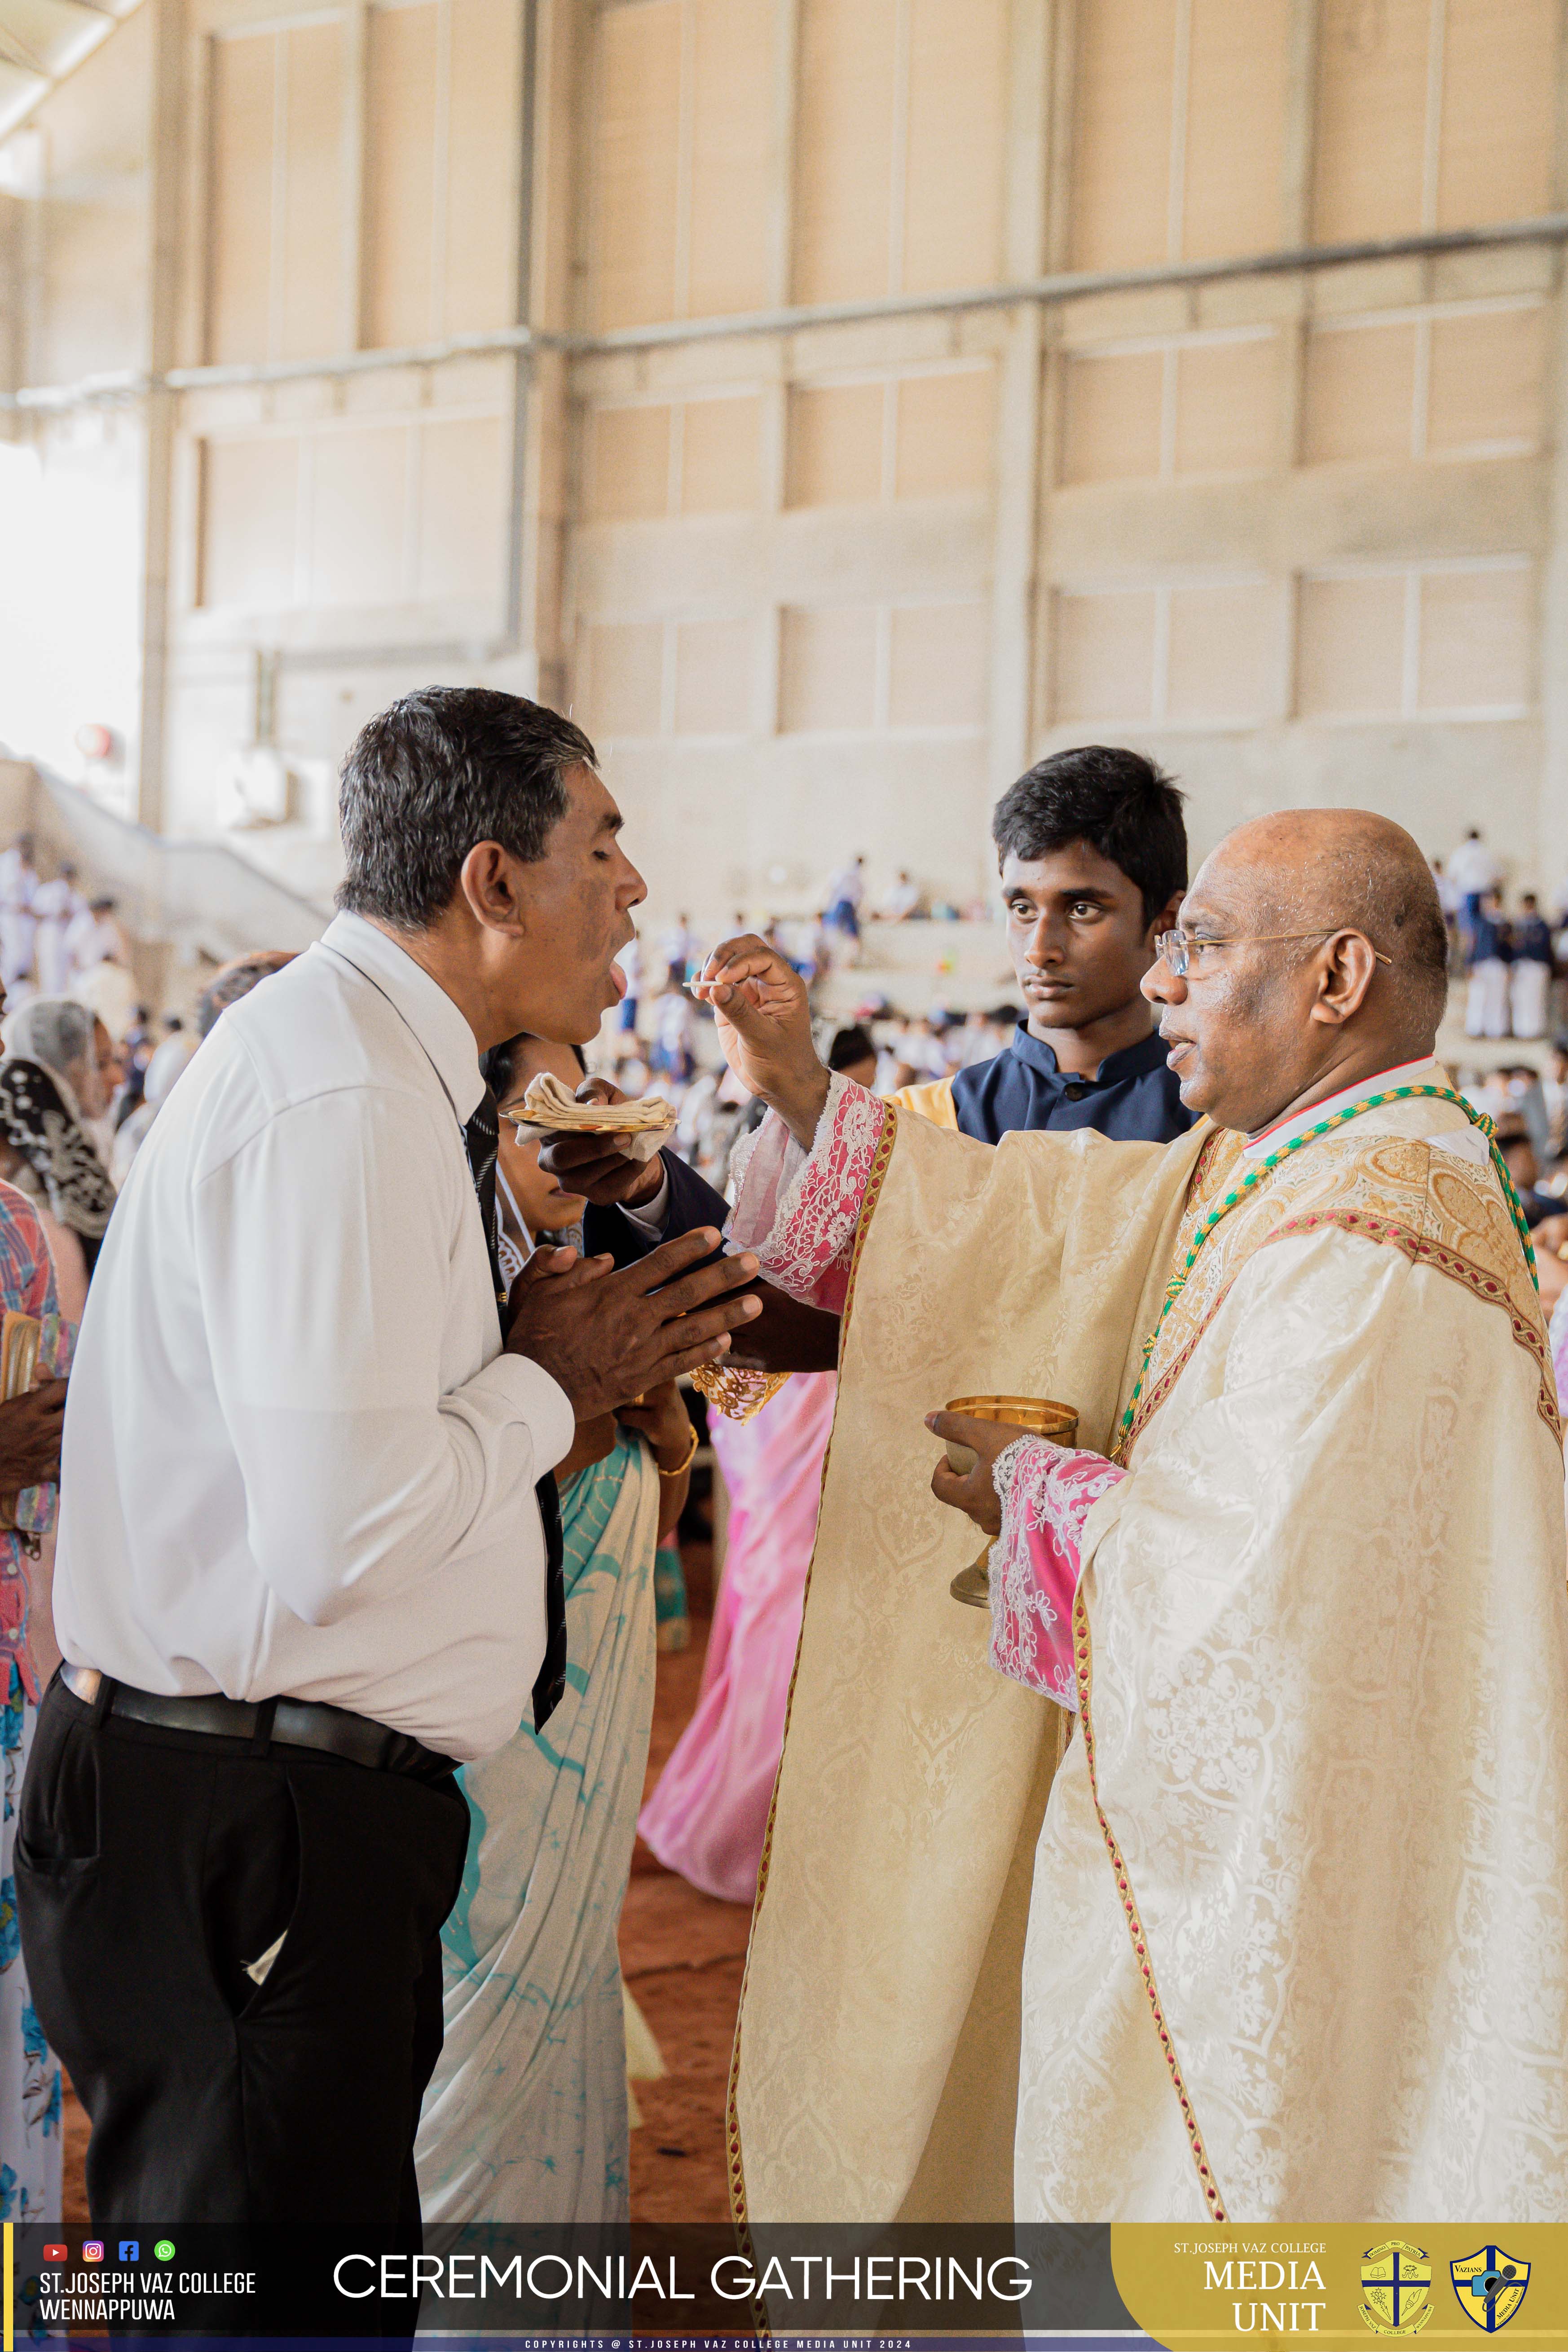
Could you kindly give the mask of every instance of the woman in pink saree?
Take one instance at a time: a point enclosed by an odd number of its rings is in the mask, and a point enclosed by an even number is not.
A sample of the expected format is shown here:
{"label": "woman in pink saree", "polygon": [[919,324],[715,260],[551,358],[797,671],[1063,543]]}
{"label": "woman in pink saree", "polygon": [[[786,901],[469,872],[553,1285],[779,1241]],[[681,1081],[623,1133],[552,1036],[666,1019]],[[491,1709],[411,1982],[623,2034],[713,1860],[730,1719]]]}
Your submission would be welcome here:
{"label": "woman in pink saree", "polygon": [[[726,1549],[698,1704],[640,1816],[638,1831],[659,1862],[708,1895],[752,1905],[784,1732],[836,1396],[836,1373],[793,1374],[752,1419],[742,1424],[711,1412],[709,1427],[731,1503]],[[858,1025],[840,1030],[828,1051],[829,1066],[869,1087],[875,1080],[878,1055],[868,1032]]]}
{"label": "woman in pink saree", "polygon": [[742,1424],[711,1414],[710,1433],[731,1501],[725,1557],[697,1708],[639,1817],[639,1832],[659,1862],[707,1894],[749,1906],[753,1900],[772,1793],[780,1756],[837,1385],[833,1372],[793,1375],[752,1420]]}

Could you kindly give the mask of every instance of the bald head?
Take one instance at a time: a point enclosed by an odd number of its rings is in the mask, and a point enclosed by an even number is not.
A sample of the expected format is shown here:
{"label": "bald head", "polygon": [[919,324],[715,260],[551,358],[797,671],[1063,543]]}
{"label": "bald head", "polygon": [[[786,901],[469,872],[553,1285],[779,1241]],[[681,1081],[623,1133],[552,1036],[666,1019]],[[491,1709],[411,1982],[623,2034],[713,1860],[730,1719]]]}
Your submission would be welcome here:
{"label": "bald head", "polygon": [[1401,827],[1366,811],[1319,809],[1280,813],[1240,826],[1205,860],[1182,905],[1180,922],[1189,940],[1185,971],[1174,973],[1163,957],[1143,980],[1143,993],[1163,1007],[1161,1024],[1184,1104],[1253,1134],[1285,1113],[1387,1069],[1430,1055],[1447,998],[1447,936],[1431,872],[1415,842]]}
{"label": "bald head", "polygon": [[1393,821],[1356,808],[1319,808],[1281,812],[1238,826],[1213,853],[1199,878],[1246,898],[1248,928],[1262,932],[1359,931],[1383,957],[1399,1009],[1409,1023],[1411,1052],[1427,1052],[1447,1001],[1447,937],[1431,867],[1412,835]]}

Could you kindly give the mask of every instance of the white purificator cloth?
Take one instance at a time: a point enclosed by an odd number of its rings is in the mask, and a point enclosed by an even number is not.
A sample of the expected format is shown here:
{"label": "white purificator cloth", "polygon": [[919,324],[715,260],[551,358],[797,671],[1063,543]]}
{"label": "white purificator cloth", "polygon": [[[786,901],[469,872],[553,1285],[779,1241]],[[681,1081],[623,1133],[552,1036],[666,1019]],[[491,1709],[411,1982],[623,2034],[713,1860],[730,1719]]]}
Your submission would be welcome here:
{"label": "white purificator cloth", "polygon": [[551,1072],[534,1076],[522,1097],[500,1107],[500,1115],[511,1120],[521,1139],[540,1141],[559,1133],[597,1133],[615,1142],[624,1155],[642,1164],[651,1160],[676,1122],[674,1108],[658,1096],[613,1103],[578,1100],[563,1081]]}

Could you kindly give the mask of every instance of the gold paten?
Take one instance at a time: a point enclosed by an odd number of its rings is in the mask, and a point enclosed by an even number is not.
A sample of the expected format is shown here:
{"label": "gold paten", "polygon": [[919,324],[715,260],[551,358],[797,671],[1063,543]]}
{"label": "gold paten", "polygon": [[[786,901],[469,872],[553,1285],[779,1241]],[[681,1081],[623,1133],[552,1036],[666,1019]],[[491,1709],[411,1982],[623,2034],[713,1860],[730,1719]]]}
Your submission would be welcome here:
{"label": "gold paten", "polygon": [[[1078,1414],[1074,1407],[1054,1400],[1016,1395],[981,1395],[952,1400],[943,1409],[946,1412],[1008,1425],[1068,1447],[1077,1445]],[[988,1543],[977,1559],[953,1578],[949,1588],[952,1598],[967,1606],[990,1608],[989,1565],[991,1547]],[[952,1439],[946,1443],[950,1465],[962,1475],[973,1467],[976,1457],[971,1449]]]}

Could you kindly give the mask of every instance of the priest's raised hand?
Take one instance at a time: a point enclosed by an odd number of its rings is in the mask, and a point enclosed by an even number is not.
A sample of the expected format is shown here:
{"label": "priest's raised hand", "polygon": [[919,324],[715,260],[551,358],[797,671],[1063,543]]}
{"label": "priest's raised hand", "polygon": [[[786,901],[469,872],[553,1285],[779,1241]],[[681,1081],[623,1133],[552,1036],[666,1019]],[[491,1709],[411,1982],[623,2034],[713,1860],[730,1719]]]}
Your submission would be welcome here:
{"label": "priest's raised hand", "polygon": [[813,1045],[806,984],[784,957],[755,935],[742,935],[720,943],[710,953],[699,977],[689,983],[690,992],[712,1007],[721,1047],[733,1075],[752,1093],[776,1109],[797,1139],[809,1149],[828,1093],[828,1075]]}

